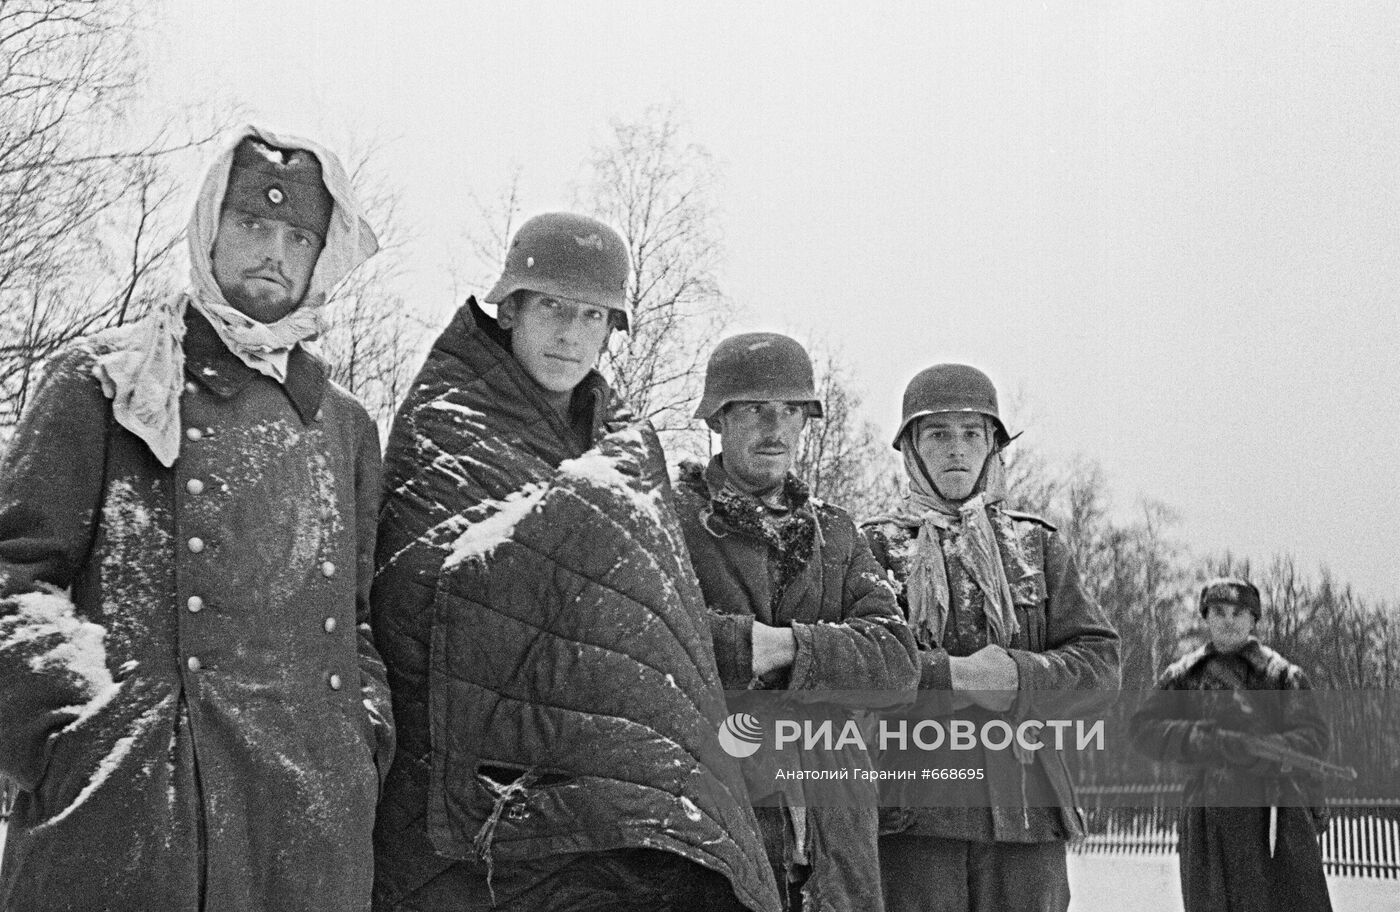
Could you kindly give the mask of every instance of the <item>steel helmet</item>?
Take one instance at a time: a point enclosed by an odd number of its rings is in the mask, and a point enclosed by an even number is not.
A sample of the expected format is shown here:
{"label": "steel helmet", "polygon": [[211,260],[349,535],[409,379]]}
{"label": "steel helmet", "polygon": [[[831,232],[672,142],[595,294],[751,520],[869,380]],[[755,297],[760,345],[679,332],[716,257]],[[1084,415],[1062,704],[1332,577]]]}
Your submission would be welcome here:
{"label": "steel helmet", "polygon": [[893,443],[895,449],[900,450],[900,441],[913,422],[918,418],[940,412],[973,412],[988,416],[995,425],[995,441],[998,449],[1006,446],[1012,439],[1000,418],[996,390],[990,378],[978,369],[963,364],[940,364],[922,370],[910,381],[904,392],[901,423]]}
{"label": "steel helmet", "polygon": [[777,333],[746,333],[724,339],[716,347],[707,364],[703,396],[693,417],[708,420],[727,404],[738,401],[777,401],[805,403],[809,417],[823,417],[823,408],[815,390],[814,375],[811,360],[802,345],[792,338]]}
{"label": "steel helmet", "polygon": [[631,315],[626,290],[630,269],[627,247],[618,232],[601,221],[575,213],[555,212],[534,216],[521,225],[512,239],[501,277],[483,299],[488,303],[497,304],[516,291],[529,290],[565,299],[609,308],[621,313],[623,330],[629,328]]}

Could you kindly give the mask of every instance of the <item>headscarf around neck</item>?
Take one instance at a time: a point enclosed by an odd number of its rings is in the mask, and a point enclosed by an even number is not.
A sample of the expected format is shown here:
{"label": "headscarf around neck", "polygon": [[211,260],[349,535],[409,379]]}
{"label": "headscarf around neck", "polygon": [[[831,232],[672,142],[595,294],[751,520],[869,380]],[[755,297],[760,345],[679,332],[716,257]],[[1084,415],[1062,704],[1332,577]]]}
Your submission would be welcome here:
{"label": "headscarf around neck", "polygon": [[[107,332],[102,338],[106,352],[98,356],[94,371],[112,402],[115,421],[145,441],[162,465],[171,466],[178,457],[180,442],[179,403],[184,371],[183,333],[186,308],[192,306],[207,319],[227,348],[247,366],[280,382],[285,381],[288,356],[295,345],[318,335],[330,326],[322,311],[331,292],[348,273],[378,251],[378,241],[354,197],[349,176],[335,154],[308,140],[246,124],[229,132],[196,193],[186,234],[189,260],[189,289],[155,306],[150,313],[137,322]],[[304,297],[295,309],[275,323],[262,324],[228,304],[214,278],[211,254],[236,146],[246,137],[254,137],[272,146],[310,150],[320,162],[323,181],[333,202],[325,243],[318,257]]]}
{"label": "headscarf around neck", "polygon": [[1005,498],[1005,467],[1000,450],[989,453],[971,497],[961,502],[950,501],[937,491],[915,452],[914,435],[910,433],[901,449],[909,487],[901,510],[893,517],[903,524],[919,527],[906,588],[910,622],[920,640],[933,645],[940,644],[952,600],[945,556],[938,530],[957,532],[956,553],[961,565],[984,595],[989,641],[1006,648],[1020,628],[1001,554],[987,509]]}

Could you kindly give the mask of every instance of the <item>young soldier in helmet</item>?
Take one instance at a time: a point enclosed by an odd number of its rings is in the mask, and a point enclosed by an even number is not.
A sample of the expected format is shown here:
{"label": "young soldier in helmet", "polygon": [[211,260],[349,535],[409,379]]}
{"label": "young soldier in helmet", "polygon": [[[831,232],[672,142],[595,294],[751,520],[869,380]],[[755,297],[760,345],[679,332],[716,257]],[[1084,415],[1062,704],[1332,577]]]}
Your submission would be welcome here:
{"label": "young soldier in helmet", "polygon": [[51,365],[0,470],[0,770],[23,787],[10,824],[0,888],[0,909],[33,912],[80,909],[367,910],[370,902],[371,831],[380,781],[393,753],[384,669],[368,633],[369,593],[381,461],[376,428],[360,402],[328,380],[328,367],[301,344],[325,328],[327,292],[378,247],[336,156],[309,142],[246,126],[233,132],[207,171],[188,226],[189,285],[136,322],[82,340]]}
{"label": "young soldier in helmet", "polygon": [[[921,689],[946,692],[974,704],[969,713],[1015,710],[1021,692],[1119,686],[1118,636],[1100,608],[1086,596],[1069,551],[1050,523],[1006,508],[1002,451],[1012,440],[999,416],[996,391],[984,373],[966,365],[940,364],[916,374],[904,393],[902,421],[894,445],[903,455],[909,493],[893,513],[863,526],[877,561],[888,570],[919,646]],[[885,814],[888,832],[880,838],[880,864],[888,910],[988,910],[1064,910],[1069,903],[1065,846],[1084,831],[1060,754],[1043,748],[1037,752],[983,751],[961,762],[984,771],[979,798],[966,807],[915,807]],[[1026,806],[1025,795],[1047,796],[1038,806]]]}
{"label": "young soldier in helmet", "polygon": [[[1245,740],[1265,741],[1319,759],[1326,753],[1330,734],[1303,671],[1253,637],[1263,609],[1258,589],[1244,578],[1220,577],[1205,583],[1198,603],[1209,641],[1170,666],[1131,723],[1135,747],[1155,758],[1193,767],[1179,824],[1180,875],[1185,912],[1221,909],[1244,912],[1288,909],[1292,912],[1327,912],[1331,909],[1317,836],[1326,824],[1316,780],[1306,773],[1284,773],[1281,761],[1257,756],[1245,747]],[[1250,691],[1268,691],[1251,698]]]}
{"label": "young soldier in helmet", "polygon": [[501,278],[484,299],[498,309],[494,319],[470,299],[438,339],[396,418],[386,456],[386,489],[373,594],[374,626],[384,652],[403,733],[377,821],[375,903],[378,910],[770,909],[777,903],[739,771],[730,757],[707,758],[725,709],[698,590],[686,564],[660,445],[649,424],[635,419],[594,367],[613,329],[627,328],[628,255],[613,228],[580,214],[550,213],[525,221],[512,241]]}
{"label": "young soldier in helmet", "polygon": [[[683,465],[677,488],[678,510],[692,561],[709,608],[717,661],[726,689],[877,690],[913,689],[917,679],[911,635],[850,516],[841,509],[816,501],[792,471],[806,419],[823,416],[808,355],[799,343],[779,334],[753,333],[722,340],[708,361],[703,398],[695,414],[721,437],[721,451],[707,466]],[[782,807],[760,807],[759,814],[773,867],[792,909],[879,909],[876,808],[807,807],[799,794]]]}

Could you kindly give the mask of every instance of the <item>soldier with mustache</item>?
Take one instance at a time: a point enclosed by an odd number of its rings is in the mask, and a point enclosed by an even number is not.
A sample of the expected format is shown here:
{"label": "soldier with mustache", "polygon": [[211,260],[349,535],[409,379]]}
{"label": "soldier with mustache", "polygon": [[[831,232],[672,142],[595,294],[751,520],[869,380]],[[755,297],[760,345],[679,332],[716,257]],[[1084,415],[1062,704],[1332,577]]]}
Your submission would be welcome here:
{"label": "soldier with mustache", "polygon": [[[848,512],[811,497],[807,487],[792,471],[807,418],[823,416],[809,357],[800,344],[784,335],[752,332],[721,341],[708,362],[703,398],[696,412],[721,439],[721,452],[706,465],[684,464],[677,486],[677,506],[685,538],[708,608],[717,664],[726,690],[769,689],[816,691],[912,690],[918,680],[911,632],[900,616],[892,594]],[[874,801],[858,807],[809,807],[800,790],[756,809],[781,896],[790,910],[880,909]],[[750,782],[751,798],[763,805],[771,802]],[[855,763],[871,765],[863,750]]]}
{"label": "soldier with mustache", "polygon": [[232,131],[204,176],[187,226],[189,284],[136,321],[94,333],[54,357],[0,469],[0,771],[21,786],[0,869],[0,909],[28,912],[71,910],[369,911],[372,868],[371,833],[380,785],[393,753],[394,735],[384,668],[367,624],[381,464],[377,428],[361,403],[330,380],[331,367],[305,345],[331,325],[330,291],[379,247],[337,156],[310,141],[247,126]]}

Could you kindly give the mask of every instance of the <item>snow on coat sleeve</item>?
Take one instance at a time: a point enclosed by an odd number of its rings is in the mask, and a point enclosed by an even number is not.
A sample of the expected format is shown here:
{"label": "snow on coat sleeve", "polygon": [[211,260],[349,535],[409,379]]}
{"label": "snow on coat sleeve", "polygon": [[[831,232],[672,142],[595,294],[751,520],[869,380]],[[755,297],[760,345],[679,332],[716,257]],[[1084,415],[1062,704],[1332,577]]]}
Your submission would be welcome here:
{"label": "snow on coat sleeve", "polygon": [[846,514],[825,506],[818,508],[827,542],[818,558],[824,562],[833,558],[843,561],[839,583],[841,594],[841,623],[792,623],[797,648],[788,687],[797,689],[913,691],[918,685],[918,658],[914,638],[899,611],[894,592],[872,556],[869,547]]}
{"label": "snow on coat sleeve", "polygon": [[114,685],[105,664],[104,628],[76,613],[70,601],[59,593],[71,586],[91,547],[102,488],[108,408],[96,379],[91,376],[91,354],[77,348],[54,360],[16,432],[0,470],[0,771],[16,780],[23,788],[32,789],[43,775],[51,737],[110,698]]}
{"label": "snow on coat sleeve", "polygon": [[1056,533],[1046,532],[1044,536],[1044,572],[1046,587],[1044,649],[1012,649],[1007,650],[1019,670],[1019,690],[1117,689],[1120,685],[1119,637],[1100,605],[1086,593],[1069,549]]}
{"label": "snow on coat sleeve", "polygon": [[[1101,607],[1086,593],[1069,549],[1056,533],[1039,527],[1032,530],[1026,543],[1034,557],[1032,562],[1043,570],[1045,588],[1039,605],[1029,607],[1038,619],[1034,633],[1024,628],[1008,653],[1017,666],[1020,691],[1082,689],[1112,690],[1120,686],[1119,637]],[[909,535],[894,523],[874,520],[863,527],[875,561],[899,587],[908,573],[907,561],[911,548]],[[925,646],[919,649],[921,691],[952,691],[950,653],[940,646]],[[1030,709],[1023,698],[1021,712]]]}
{"label": "snow on coat sleeve", "polygon": [[[906,607],[903,589],[903,567],[896,568],[896,560],[890,535],[891,526],[876,521],[862,525],[862,531],[874,561],[896,593],[901,609]],[[919,689],[925,691],[951,691],[951,676],[948,651],[940,647],[925,647],[918,648],[917,661],[919,669]]]}

